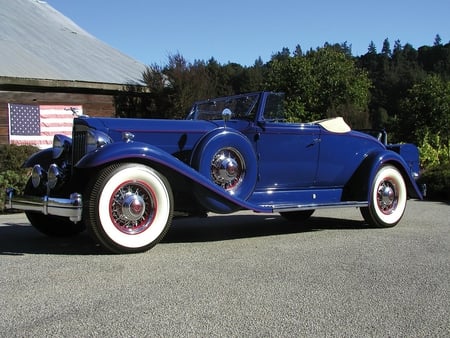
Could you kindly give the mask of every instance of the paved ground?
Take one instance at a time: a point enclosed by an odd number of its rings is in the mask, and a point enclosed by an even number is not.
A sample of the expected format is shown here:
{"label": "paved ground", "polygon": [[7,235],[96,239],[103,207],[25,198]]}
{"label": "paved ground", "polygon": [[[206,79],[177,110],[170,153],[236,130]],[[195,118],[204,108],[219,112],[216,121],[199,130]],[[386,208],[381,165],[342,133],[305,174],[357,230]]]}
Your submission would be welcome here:
{"label": "paved ground", "polygon": [[84,234],[70,240],[50,239],[36,232],[22,215],[5,215],[0,217],[0,337],[76,337],[211,336],[235,337],[302,336],[450,337],[450,206],[444,203],[410,201],[402,222],[393,229],[371,229],[363,224],[357,209],[338,209],[316,212],[305,227],[288,223],[277,215],[260,215],[246,212],[227,216],[212,216],[205,219],[176,220],[164,241],[148,252],[142,254],[124,255],[106,255]]}

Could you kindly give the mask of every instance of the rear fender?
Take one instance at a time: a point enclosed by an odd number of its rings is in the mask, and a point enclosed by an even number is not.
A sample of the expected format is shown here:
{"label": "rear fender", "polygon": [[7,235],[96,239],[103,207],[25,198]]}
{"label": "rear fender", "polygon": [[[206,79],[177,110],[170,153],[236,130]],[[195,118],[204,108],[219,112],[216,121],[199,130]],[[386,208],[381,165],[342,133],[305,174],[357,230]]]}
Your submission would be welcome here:
{"label": "rear fender", "polygon": [[363,162],[358,168],[344,188],[343,196],[343,200],[351,200],[366,201],[370,200],[370,188],[377,173],[381,166],[388,164],[395,166],[400,172],[404,178],[407,189],[408,197],[412,198],[423,199],[422,194],[414,178],[410,167],[400,155],[392,151],[378,151],[369,154]]}

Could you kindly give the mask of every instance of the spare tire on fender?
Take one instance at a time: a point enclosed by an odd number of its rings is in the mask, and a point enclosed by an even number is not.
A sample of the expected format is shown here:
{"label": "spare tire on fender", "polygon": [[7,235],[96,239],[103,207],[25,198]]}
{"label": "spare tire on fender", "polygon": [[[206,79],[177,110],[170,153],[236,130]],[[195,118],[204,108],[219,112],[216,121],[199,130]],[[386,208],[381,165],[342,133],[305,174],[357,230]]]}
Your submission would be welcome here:
{"label": "spare tire on fender", "polygon": [[[235,130],[230,130],[221,128],[213,131],[203,137],[194,149],[191,160],[192,167],[233,196],[243,200],[247,200],[254,190],[257,179],[257,160],[254,148],[246,136]],[[213,205],[207,201],[212,198],[205,198],[205,189],[198,189],[195,192],[199,201],[206,208],[212,211],[225,213],[234,211],[236,210],[216,210],[217,208],[222,209],[222,206]]]}

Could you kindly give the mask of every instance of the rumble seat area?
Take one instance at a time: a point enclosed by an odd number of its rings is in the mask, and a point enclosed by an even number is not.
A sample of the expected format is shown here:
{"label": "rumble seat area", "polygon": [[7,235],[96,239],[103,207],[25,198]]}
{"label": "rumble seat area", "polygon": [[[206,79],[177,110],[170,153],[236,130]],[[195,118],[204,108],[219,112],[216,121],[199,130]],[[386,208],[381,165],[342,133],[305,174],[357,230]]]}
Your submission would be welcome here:
{"label": "rumble seat area", "polygon": [[330,118],[322,120],[315,121],[311,123],[317,124],[321,126],[328,131],[336,133],[346,133],[350,131],[352,131],[351,130],[350,126],[346,123],[342,117],[333,117],[335,118]]}

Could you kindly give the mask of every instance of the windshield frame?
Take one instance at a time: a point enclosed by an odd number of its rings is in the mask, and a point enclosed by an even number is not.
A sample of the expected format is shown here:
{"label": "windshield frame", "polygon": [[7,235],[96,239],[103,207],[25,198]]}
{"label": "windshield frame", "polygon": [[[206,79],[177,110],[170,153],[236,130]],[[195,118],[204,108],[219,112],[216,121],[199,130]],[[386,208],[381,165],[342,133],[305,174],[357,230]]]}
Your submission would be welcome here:
{"label": "windshield frame", "polygon": [[222,120],[223,118],[222,114],[225,109],[229,109],[231,111],[231,115],[230,119],[255,120],[257,113],[259,103],[261,99],[261,92],[256,93],[252,93],[230,96],[222,97],[200,101],[195,102],[187,118],[189,120]]}

